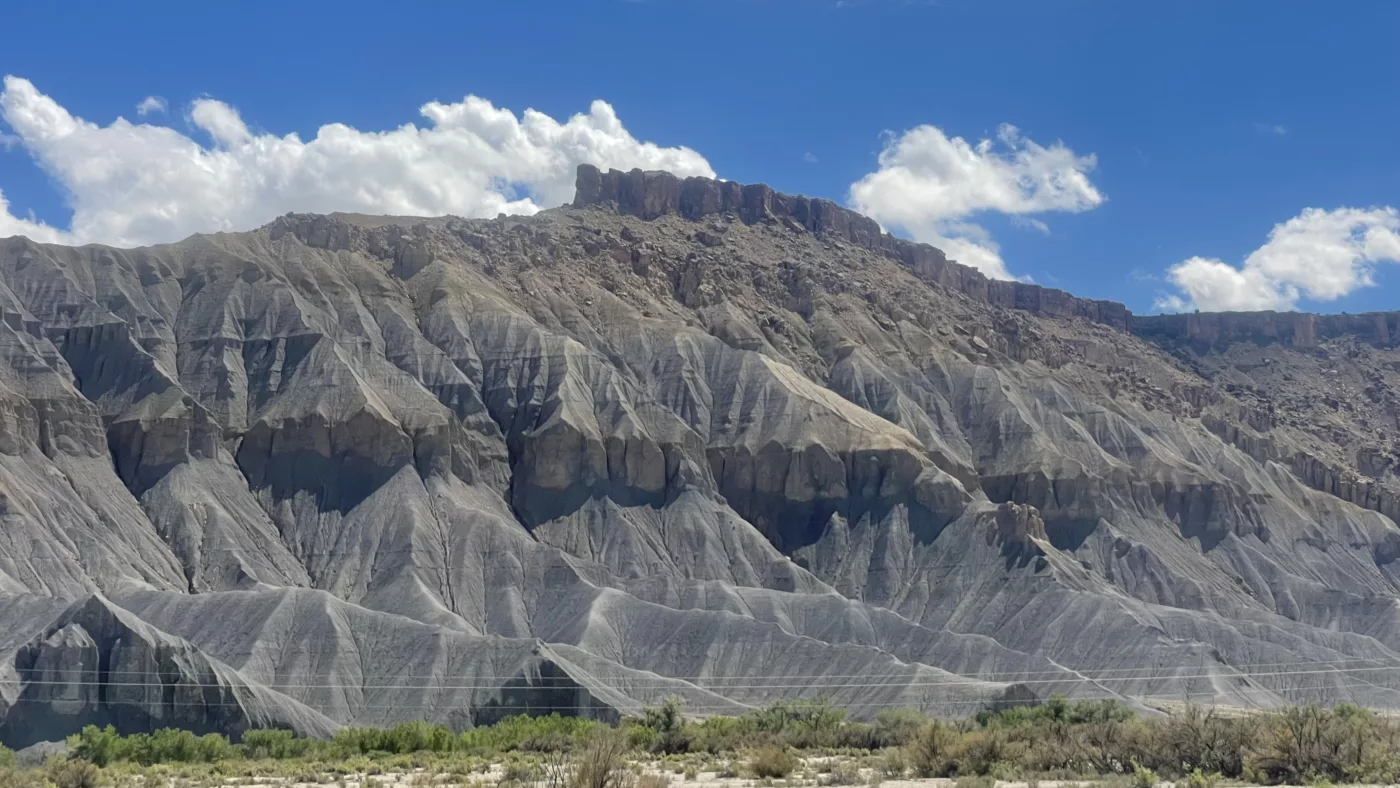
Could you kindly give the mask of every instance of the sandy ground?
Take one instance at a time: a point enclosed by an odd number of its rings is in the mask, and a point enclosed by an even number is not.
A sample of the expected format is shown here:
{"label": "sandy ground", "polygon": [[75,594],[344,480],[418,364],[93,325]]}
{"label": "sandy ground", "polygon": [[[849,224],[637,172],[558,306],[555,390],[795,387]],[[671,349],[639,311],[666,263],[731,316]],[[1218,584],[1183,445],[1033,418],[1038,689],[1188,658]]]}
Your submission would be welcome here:
{"label": "sandy ground", "polygon": [[[873,769],[863,769],[857,782],[833,782],[831,774],[818,771],[822,764],[810,761],[787,779],[756,779],[750,776],[722,777],[715,771],[701,771],[690,780],[655,762],[641,764],[643,774],[663,777],[675,788],[790,788],[850,785],[861,788],[954,788],[959,780],[950,778],[904,779],[884,778],[872,783]],[[488,771],[475,773],[468,779],[445,773],[437,774],[425,769],[387,772],[373,775],[355,774],[324,778],[321,782],[302,782],[280,777],[253,777],[224,783],[225,788],[253,785],[276,785],[288,788],[324,788],[329,785],[344,788],[420,788],[462,786],[488,788],[503,783],[527,788],[542,786],[542,782],[512,782],[504,779],[503,765],[495,764]],[[995,781],[994,788],[1126,788],[1130,785],[1127,775],[1115,778],[1076,780]],[[1218,788],[1228,788],[1247,784],[1223,780],[1217,784]],[[1160,782],[1156,788],[1175,788],[1175,783]],[[1356,784],[1355,788],[1383,788],[1379,785]],[[1311,788],[1307,786],[1276,786],[1270,788]]]}

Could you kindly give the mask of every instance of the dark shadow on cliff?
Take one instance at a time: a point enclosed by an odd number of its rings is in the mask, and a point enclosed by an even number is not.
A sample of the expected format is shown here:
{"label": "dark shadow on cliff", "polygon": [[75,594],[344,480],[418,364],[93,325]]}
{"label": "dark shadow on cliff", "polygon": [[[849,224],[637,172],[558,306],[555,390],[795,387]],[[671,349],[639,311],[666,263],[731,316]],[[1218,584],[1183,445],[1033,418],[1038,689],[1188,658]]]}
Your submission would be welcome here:
{"label": "dark shadow on cliff", "polygon": [[554,714],[566,717],[581,717],[611,724],[619,723],[621,716],[615,708],[597,699],[586,689],[577,684],[569,674],[552,662],[545,662],[539,666],[539,676],[518,676],[503,683],[499,689],[500,697],[473,704],[470,713],[472,726],[492,725],[508,717],[520,715],[540,716]]}

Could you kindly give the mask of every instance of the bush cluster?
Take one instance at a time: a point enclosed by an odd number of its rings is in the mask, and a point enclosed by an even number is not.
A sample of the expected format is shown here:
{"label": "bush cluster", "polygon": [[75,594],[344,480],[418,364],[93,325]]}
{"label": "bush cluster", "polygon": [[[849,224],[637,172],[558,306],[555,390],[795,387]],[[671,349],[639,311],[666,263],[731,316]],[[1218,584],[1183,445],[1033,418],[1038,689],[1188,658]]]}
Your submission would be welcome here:
{"label": "bush cluster", "polygon": [[[235,752],[228,739],[220,734],[196,735],[187,730],[163,729],[150,733],[139,733],[122,736],[110,725],[104,728],[89,725],[79,734],[70,738],[69,744],[74,756],[100,767],[116,762],[127,761],[148,765],[156,763],[209,763],[233,757]],[[271,731],[255,731],[251,734],[275,733]]]}
{"label": "bush cluster", "polygon": [[[738,750],[771,747],[805,749],[855,749],[872,750],[900,743],[901,738],[910,735],[908,717],[902,723],[894,711],[883,712],[874,725],[846,720],[846,712],[821,700],[782,701],[738,717],[713,717],[686,725],[684,735],[692,749],[716,754]],[[915,712],[906,710],[902,713],[916,715],[921,723],[924,719]]]}
{"label": "bush cluster", "polygon": [[598,722],[555,714],[541,717],[514,716],[492,725],[473,728],[459,734],[445,727],[419,721],[404,723],[388,729],[350,728],[341,729],[330,742],[297,737],[291,731],[276,729],[247,730],[237,746],[220,734],[197,736],[185,730],[163,729],[151,733],[119,734],[114,727],[88,726],[67,740],[73,755],[101,767],[118,761],[149,765],[160,763],[210,763],[237,758],[272,759],[316,758],[322,760],[341,759],[370,754],[398,755],[423,752],[503,753],[517,750],[542,752],[575,750],[595,729],[606,727]]}
{"label": "bush cluster", "polygon": [[1309,784],[1321,781],[1394,783],[1400,776],[1400,722],[1346,704],[1330,709],[1315,706],[1290,708],[1275,712],[1229,716],[1191,706],[1163,719],[1139,719],[1123,706],[1110,703],[1057,701],[1039,706],[984,713],[961,726],[931,720],[906,748],[912,770],[922,776],[986,775],[996,777],[1037,774],[1126,775],[1135,785],[1155,784],[1162,776],[1194,788],[1211,785],[1219,777],[1269,784]]}
{"label": "bush cluster", "polygon": [[801,765],[797,758],[787,750],[772,746],[758,749],[747,766],[754,777],[762,779],[774,779],[785,778]]}
{"label": "bush cluster", "polygon": [[[69,739],[70,757],[47,765],[45,773],[21,773],[9,752],[0,748],[0,788],[25,788],[30,778],[64,788],[88,788],[103,768],[114,764],[215,763],[228,760],[299,759],[316,767],[329,763],[397,766],[437,753],[460,754],[469,759],[508,755],[507,782],[531,782],[553,788],[645,788],[636,774],[617,765],[641,752],[679,759],[681,752],[736,756],[750,775],[779,779],[802,767],[794,752],[858,751],[872,781],[909,776],[955,778],[970,785],[992,779],[1120,775],[1125,784],[1148,785],[1171,779],[1181,788],[1210,788],[1221,778],[1261,783],[1400,782],[1400,722],[1347,704],[1331,709],[1313,706],[1233,716],[1193,707],[1159,718],[1143,718],[1115,701],[1069,701],[1056,697],[1042,704],[987,710],[959,722],[931,720],[909,709],[884,710],[869,723],[849,721],[842,711],[820,701],[785,701],[741,716],[688,720],[679,701],[669,701],[614,729],[595,721],[561,716],[515,717],[461,732],[419,721],[384,729],[347,728],[328,741],[304,739],[282,730],[250,730],[236,744],[217,734],[200,735],[173,729],[122,736],[114,728],[89,726]],[[850,784],[861,775],[855,767],[847,774],[827,774],[827,784]],[[691,767],[674,769],[691,780]]]}

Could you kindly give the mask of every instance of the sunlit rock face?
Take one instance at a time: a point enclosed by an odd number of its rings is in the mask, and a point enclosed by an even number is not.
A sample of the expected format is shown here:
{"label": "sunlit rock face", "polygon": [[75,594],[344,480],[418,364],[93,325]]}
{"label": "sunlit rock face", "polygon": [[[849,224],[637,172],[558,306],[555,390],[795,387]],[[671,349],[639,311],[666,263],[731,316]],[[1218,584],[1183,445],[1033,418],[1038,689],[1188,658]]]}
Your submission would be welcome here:
{"label": "sunlit rock face", "polygon": [[551,710],[610,719],[677,695],[696,713],[726,713],[787,696],[826,696],[861,718],[895,705],[956,717],[1006,695],[1169,698],[1247,706],[1346,701],[1400,708],[1396,674],[1260,669],[1258,665],[1398,665],[1397,321],[1394,316],[1210,315],[1135,317],[1120,305],[987,277],[835,204],[722,181],[580,168],[575,204],[527,218],[480,219],[287,215],[260,229],[135,250],[0,241],[0,740],[23,745],[92,723],[228,731],[273,725],[324,735],[340,727],[426,718],[462,729],[520,711]]}

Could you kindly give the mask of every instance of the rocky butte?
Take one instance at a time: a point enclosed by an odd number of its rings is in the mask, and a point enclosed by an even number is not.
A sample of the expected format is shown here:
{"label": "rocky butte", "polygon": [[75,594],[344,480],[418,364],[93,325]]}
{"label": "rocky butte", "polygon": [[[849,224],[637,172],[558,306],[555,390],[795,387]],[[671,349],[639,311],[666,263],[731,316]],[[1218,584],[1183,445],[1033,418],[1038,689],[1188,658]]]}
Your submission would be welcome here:
{"label": "rocky butte", "polygon": [[212,234],[137,250],[0,241],[0,739],[13,747],[61,737],[87,723],[226,731],[281,725],[310,734],[424,718],[463,729],[521,712],[554,711],[612,719],[675,695],[695,714],[733,713],[783,697],[826,696],[861,719],[896,705],[957,717],[1012,697],[1113,697],[1142,707],[1181,699],[1245,707],[1344,701],[1400,709],[1400,558],[1396,315],[1229,314],[1135,317],[1121,305],[986,277],[835,204],[727,182],[583,167],[574,204],[532,216],[488,220],[290,214],[252,232]]}
{"label": "rocky butte", "polygon": [[762,184],[746,185],[698,177],[682,179],[668,172],[616,171],[601,172],[595,167],[585,164],[579,168],[574,208],[603,204],[614,206],[619,213],[649,220],[673,213],[694,221],[718,214],[735,214],[746,224],[767,222],[833,237],[905,263],[922,279],[1000,307],[1021,309],[1053,317],[1082,317],[1126,330],[1131,327],[1131,314],[1122,304],[1077,298],[1062,291],[1018,282],[989,279],[975,268],[950,262],[942,251],[927,244],[915,243],[886,234],[875,221],[827,200],[781,194]]}

